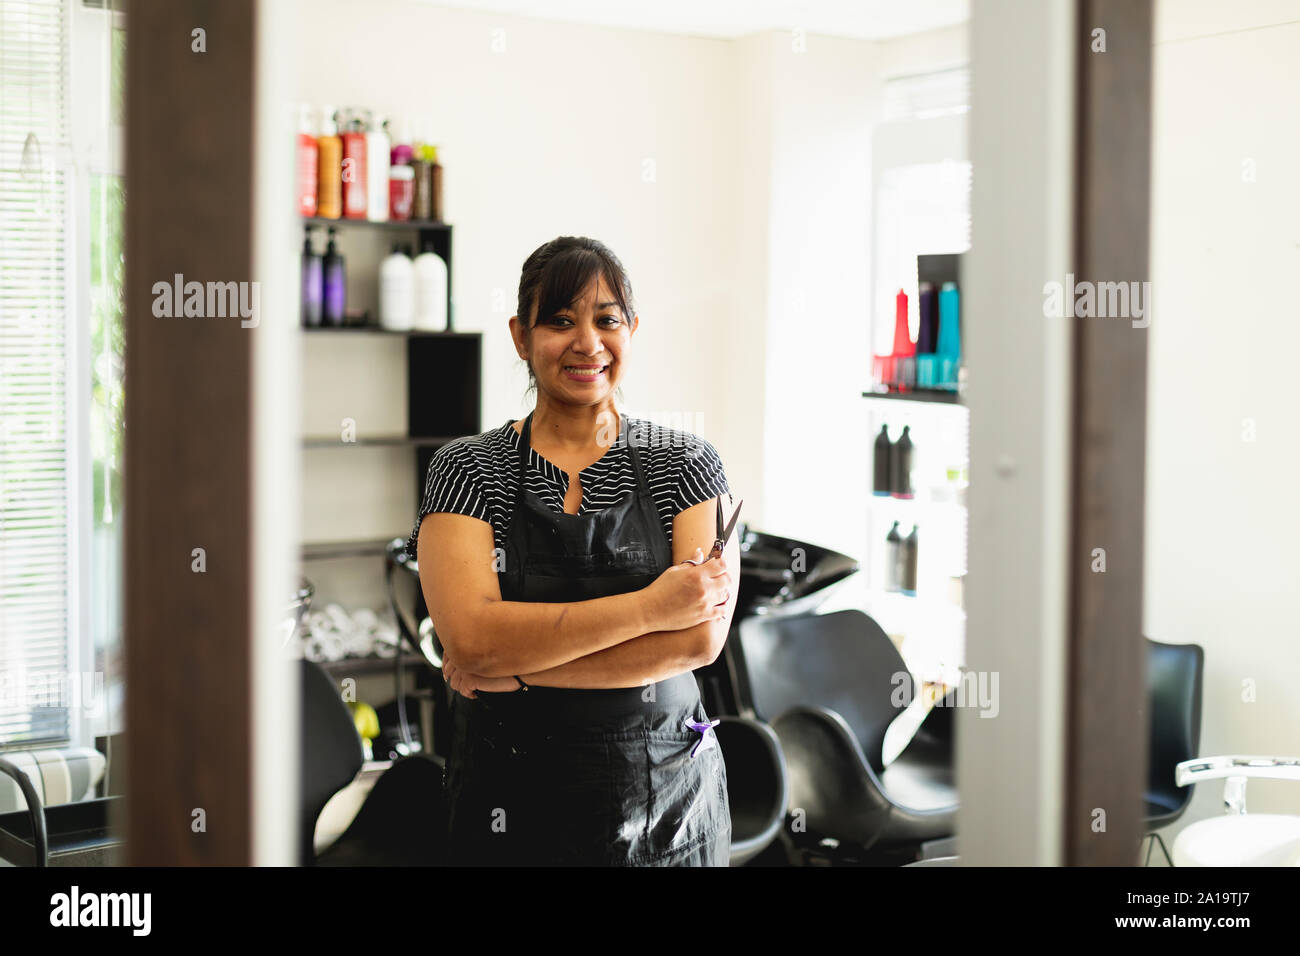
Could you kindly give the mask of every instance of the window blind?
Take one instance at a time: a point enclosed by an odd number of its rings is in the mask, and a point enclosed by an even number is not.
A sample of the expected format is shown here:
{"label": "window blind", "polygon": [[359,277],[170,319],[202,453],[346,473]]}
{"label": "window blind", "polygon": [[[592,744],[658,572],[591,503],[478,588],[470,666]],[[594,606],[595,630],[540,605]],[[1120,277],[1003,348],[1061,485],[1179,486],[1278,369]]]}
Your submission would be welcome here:
{"label": "window blind", "polygon": [[64,0],[5,0],[0,6],[0,750],[65,743],[70,735],[69,707],[80,692],[68,678],[68,574],[67,313],[67,228],[69,47],[68,10]]}

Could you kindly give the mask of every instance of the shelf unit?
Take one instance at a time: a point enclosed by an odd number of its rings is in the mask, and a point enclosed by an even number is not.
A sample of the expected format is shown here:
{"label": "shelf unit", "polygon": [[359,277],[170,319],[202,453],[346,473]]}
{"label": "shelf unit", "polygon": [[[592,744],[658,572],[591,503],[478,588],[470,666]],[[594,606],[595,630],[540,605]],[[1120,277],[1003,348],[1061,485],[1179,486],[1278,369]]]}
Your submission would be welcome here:
{"label": "shelf unit", "polygon": [[[303,326],[304,341],[319,342],[332,335],[352,337],[401,337],[405,339],[407,378],[407,434],[371,434],[345,442],[338,435],[316,434],[302,436],[303,449],[307,452],[353,447],[358,449],[409,448],[414,450],[413,494],[409,512],[413,518],[418,508],[428,463],[438,449],[456,438],[480,432],[482,334],[455,330],[452,302],[452,225],[432,220],[392,220],[381,222],[359,219],[300,218],[301,226],[315,230],[329,228],[356,234],[360,243],[368,233],[378,241],[403,232],[416,234],[419,245],[427,242],[448,266],[447,331],[389,330],[373,322],[335,326]],[[301,553],[303,561],[371,559],[382,556],[387,542],[399,534],[405,538],[410,528],[395,529],[388,538],[304,542]],[[350,285],[353,279],[351,262],[345,262]]]}
{"label": "shelf unit", "polygon": [[444,222],[429,220],[389,220],[380,222],[362,219],[306,217],[300,217],[300,225],[305,229],[316,230],[334,228],[341,231],[373,232],[377,235],[387,233],[414,233],[418,236],[415,251],[417,255],[427,239],[434,252],[442,258],[447,268],[447,332],[428,333],[412,332],[408,333],[390,332],[374,324],[363,326],[328,326],[310,327],[309,331],[349,331],[358,330],[386,332],[390,334],[434,335],[453,334],[455,330],[454,319],[452,277],[452,226]]}
{"label": "shelf unit", "polygon": [[[967,479],[949,480],[946,469],[969,462],[969,412],[961,391],[932,389],[888,390],[872,385],[861,391],[867,405],[868,475],[874,474],[874,442],[882,426],[888,424],[890,439],[897,441],[903,425],[909,425],[915,453],[912,479],[916,496],[910,500],[876,495],[868,488],[866,558],[862,574],[864,608],[888,633],[902,637],[904,657],[920,678],[952,685],[959,677],[958,667],[965,662],[965,610],[954,599],[952,576],[964,580],[968,515],[965,503]],[[919,528],[918,586],[915,597],[885,590],[887,549],[885,539],[895,520],[905,536],[914,524]],[[961,255],[917,255],[917,281],[933,282],[937,289],[944,281],[960,281]]]}

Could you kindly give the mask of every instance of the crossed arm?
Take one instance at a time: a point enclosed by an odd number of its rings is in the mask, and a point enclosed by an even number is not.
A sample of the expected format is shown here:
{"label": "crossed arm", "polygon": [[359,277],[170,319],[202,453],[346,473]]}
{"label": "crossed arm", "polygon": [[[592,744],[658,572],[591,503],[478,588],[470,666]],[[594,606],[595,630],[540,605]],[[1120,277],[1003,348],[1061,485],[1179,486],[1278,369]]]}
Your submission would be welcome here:
{"label": "crossed arm", "polygon": [[[665,630],[641,591],[570,603],[503,602],[493,561],[494,540],[489,523],[457,514],[431,513],[421,522],[417,555],[426,602],[447,658],[472,690],[505,691],[519,688],[511,675],[517,674],[528,684],[559,687],[604,688],[642,686],[712,662],[722,650],[736,605],[740,538],[734,534],[723,555],[734,579],[721,619],[678,630]],[[716,503],[712,497],[676,515],[673,526],[673,560],[676,565],[691,558],[697,548],[706,553],[715,539]],[[729,496],[723,496],[724,514],[732,511]]]}

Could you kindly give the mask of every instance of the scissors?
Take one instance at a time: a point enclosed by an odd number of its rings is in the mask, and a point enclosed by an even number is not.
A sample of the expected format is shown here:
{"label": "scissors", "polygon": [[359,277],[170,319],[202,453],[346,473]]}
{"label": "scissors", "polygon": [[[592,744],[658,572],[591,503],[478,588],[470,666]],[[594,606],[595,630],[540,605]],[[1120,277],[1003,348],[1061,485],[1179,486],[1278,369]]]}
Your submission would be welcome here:
{"label": "scissors", "polygon": [[721,557],[725,547],[733,532],[743,503],[743,498],[739,503],[730,520],[724,528],[723,521],[723,513],[720,495],[717,501],[717,516],[716,520],[717,536],[710,551],[706,556],[704,560]]}

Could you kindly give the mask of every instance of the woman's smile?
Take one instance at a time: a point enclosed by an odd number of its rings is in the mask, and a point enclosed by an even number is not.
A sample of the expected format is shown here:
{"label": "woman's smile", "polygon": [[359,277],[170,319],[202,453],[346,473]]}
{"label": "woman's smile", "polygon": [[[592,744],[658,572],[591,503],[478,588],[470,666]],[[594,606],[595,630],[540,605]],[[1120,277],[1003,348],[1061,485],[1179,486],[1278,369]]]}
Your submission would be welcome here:
{"label": "woman's smile", "polygon": [[565,365],[563,370],[567,378],[577,381],[588,382],[594,382],[603,377],[609,365]]}

